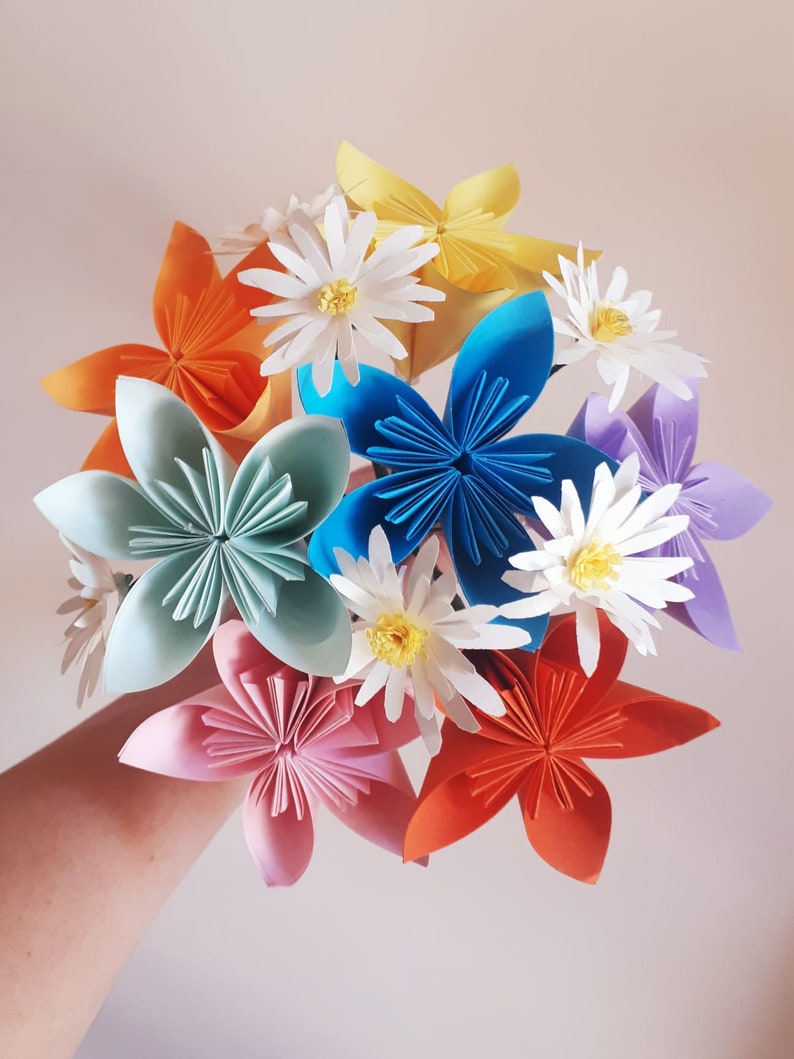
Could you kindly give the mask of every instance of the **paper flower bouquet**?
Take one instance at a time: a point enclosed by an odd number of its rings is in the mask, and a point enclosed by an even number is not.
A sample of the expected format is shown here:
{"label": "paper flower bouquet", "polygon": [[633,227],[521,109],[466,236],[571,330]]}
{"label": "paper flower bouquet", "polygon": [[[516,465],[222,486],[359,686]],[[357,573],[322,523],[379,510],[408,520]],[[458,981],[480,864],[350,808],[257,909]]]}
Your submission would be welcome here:
{"label": "paper flower bouquet", "polygon": [[[770,501],[740,475],[717,463],[693,464],[702,358],[672,343],[646,290],[627,294],[627,273],[618,267],[601,295],[595,253],[505,231],[520,188],[510,165],[461,182],[440,207],[414,187],[344,143],[338,152],[337,184],[309,204],[297,200],[211,246],[184,223],[175,225],[154,290],[154,318],[162,347],[128,343],[103,349],[45,378],[44,387],[62,405],[111,417],[80,472],[43,490],[35,500],[70,550],[73,587],[64,666],[80,665],[79,702],[94,691],[101,673],[108,692],[144,690],[176,676],[212,640],[219,684],[153,715],[131,734],[119,757],[126,764],[196,781],[251,776],[243,814],[247,842],[268,884],[292,884],[311,861],[314,815],[321,804],[361,835],[411,860],[420,860],[482,825],[516,796],[531,846],[553,867],[584,882],[598,879],[612,822],[608,793],[586,761],[653,753],[686,742],[718,725],[709,713],[619,680],[627,648],[652,654],[661,610],[721,648],[738,645],[707,541],[740,536],[764,514]],[[567,433],[532,433],[532,408],[554,372],[592,353],[610,397],[591,393]],[[444,411],[431,407],[411,384],[420,374],[454,356]],[[430,761],[417,796],[397,751],[420,736]],[[632,370],[654,383],[627,413],[619,407]],[[222,252],[243,257],[224,277],[217,264]]]}

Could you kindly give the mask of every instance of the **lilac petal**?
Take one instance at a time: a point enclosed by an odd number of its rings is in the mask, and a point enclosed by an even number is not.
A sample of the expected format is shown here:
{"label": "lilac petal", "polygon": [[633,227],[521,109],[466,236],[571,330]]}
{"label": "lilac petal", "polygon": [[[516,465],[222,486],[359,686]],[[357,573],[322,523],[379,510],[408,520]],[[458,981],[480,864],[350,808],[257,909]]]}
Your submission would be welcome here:
{"label": "lilac petal", "polygon": [[712,561],[708,557],[676,577],[676,581],[694,591],[694,598],[682,603],[670,603],[665,612],[718,647],[730,650],[741,650],[730,614],[727,599]]}
{"label": "lilac petal", "polygon": [[585,441],[620,463],[635,451],[638,455],[641,476],[650,482],[661,485],[665,483],[663,472],[654,452],[650,449],[642,433],[625,411],[619,408],[610,413],[607,398],[600,394],[591,394],[567,432],[569,436]]}
{"label": "lilac petal", "polygon": [[202,702],[191,701],[169,707],[151,716],[133,731],[119,754],[119,759],[123,764],[175,778],[202,781],[221,781],[243,775],[251,771],[250,760],[232,766],[213,764],[204,743],[213,730],[203,723],[202,717],[208,707],[239,713],[239,708],[226,690],[220,686],[200,695]]}
{"label": "lilac petal", "polygon": [[304,814],[303,819],[299,819],[293,804],[276,816],[271,816],[267,806],[267,799],[257,804],[249,789],[243,812],[243,827],[248,847],[264,879],[268,886],[290,886],[302,876],[309,864],[313,850],[314,838],[313,820],[308,809]]}
{"label": "lilac petal", "polygon": [[400,758],[395,752],[356,760],[356,765],[372,772],[369,794],[361,793],[356,804],[345,803],[340,806],[331,799],[324,801],[325,807],[359,835],[387,850],[401,856],[407,825],[416,807],[416,797]]}
{"label": "lilac petal", "polygon": [[772,506],[772,500],[739,473],[717,462],[704,462],[692,468],[685,483],[685,492],[681,495],[710,511],[706,527],[698,517],[693,519],[701,535],[708,539],[729,540],[737,538],[753,527]]}
{"label": "lilac petal", "polygon": [[652,387],[642,395],[629,411],[629,415],[643,435],[651,449],[657,450],[659,428],[667,424],[676,423],[676,447],[670,454],[674,461],[681,456],[681,449],[690,438],[693,445],[698,433],[698,418],[699,408],[697,379],[692,378],[685,380],[693,395],[689,400],[677,397],[666,387],[658,385]]}

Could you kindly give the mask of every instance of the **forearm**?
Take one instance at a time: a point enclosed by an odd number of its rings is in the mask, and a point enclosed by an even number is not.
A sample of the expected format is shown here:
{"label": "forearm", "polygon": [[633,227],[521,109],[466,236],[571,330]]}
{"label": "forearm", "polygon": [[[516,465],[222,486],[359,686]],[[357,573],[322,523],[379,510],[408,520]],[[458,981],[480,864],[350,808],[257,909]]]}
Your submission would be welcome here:
{"label": "forearm", "polygon": [[74,1054],[116,975],[163,902],[241,797],[245,783],[201,783],[173,780],[120,765],[115,757],[131,731],[156,709],[178,701],[217,682],[208,652],[190,670],[160,690],[122,698],[0,777],[0,1037],[3,1054],[35,1059],[60,1059]]}

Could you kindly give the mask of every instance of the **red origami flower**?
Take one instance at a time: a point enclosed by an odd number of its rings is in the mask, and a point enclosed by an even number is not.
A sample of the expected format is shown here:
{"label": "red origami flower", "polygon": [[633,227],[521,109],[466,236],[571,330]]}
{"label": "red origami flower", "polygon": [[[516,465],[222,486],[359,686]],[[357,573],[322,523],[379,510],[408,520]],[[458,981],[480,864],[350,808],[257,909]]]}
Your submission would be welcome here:
{"label": "red origami flower", "polygon": [[492,717],[474,709],[482,730],[472,734],[445,723],[441,752],[432,759],[406,834],[404,853],[406,861],[420,858],[466,836],[493,817],[514,795],[518,796],[529,841],[538,854],[554,868],[581,881],[595,883],[600,873],[608,845],[611,823],[611,803],[605,787],[582,759],[631,757],[655,753],[686,742],[718,726],[719,722],[705,711],[617,680],[625,657],[627,640],[602,614],[598,614],[603,647],[596,670],[588,679],[579,666],[574,614],[552,622],[542,647],[535,654],[521,651],[479,653],[475,661],[479,672],[500,692],[507,709],[504,716]]}
{"label": "red origami flower", "polygon": [[[175,222],[154,291],[154,321],[164,349],[141,344],[125,344],[108,347],[48,376],[41,382],[49,394],[66,408],[114,416],[116,379],[121,375],[147,379],[165,386],[181,398],[237,459],[241,459],[252,443],[291,414],[291,382],[288,373],[263,379],[260,369],[265,353],[263,338],[268,333],[251,318],[250,309],[261,304],[262,293],[243,286],[236,277],[240,270],[255,267],[280,268],[265,242],[257,247],[223,278],[204,238],[182,222]],[[103,469],[130,476],[130,471],[122,449],[114,417],[86,459],[82,469]]]}

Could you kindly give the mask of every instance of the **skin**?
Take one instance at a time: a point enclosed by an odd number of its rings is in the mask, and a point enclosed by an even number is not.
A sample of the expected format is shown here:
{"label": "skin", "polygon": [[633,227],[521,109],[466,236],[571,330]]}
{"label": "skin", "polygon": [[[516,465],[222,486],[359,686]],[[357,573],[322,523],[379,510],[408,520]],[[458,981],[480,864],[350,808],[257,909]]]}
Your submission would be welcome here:
{"label": "skin", "polygon": [[57,740],[0,776],[0,1025],[4,1054],[35,1059],[60,1059],[74,1054],[123,964],[172,890],[243,796],[247,780],[207,783],[174,780],[118,764],[116,755],[133,729],[151,713],[219,682],[209,651],[205,651],[187,671],[161,688],[120,698]]}

